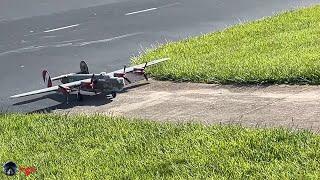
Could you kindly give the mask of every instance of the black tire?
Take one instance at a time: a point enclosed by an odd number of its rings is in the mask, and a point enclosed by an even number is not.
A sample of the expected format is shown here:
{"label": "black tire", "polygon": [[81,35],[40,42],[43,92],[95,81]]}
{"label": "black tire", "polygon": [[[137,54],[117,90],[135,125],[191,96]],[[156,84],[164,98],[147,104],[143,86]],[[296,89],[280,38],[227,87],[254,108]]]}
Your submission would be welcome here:
{"label": "black tire", "polygon": [[116,97],[116,92],[114,92],[111,94],[113,99],[114,98]]}

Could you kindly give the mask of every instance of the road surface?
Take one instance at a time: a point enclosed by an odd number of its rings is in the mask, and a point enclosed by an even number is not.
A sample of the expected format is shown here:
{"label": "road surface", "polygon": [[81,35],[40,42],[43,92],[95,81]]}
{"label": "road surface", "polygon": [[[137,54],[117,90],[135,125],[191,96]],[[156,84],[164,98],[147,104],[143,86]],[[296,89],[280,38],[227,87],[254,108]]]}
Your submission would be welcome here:
{"label": "road surface", "polygon": [[147,49],[169,41],[173,41],[225,28],[235,24],[257,19],[287,10],[319,3],[320,0],[232,0],[203,0],[199,1],[191,0],[95,0],[89,1],[79,0],[57,1],[44,0],[40,2],[35,0],[24,1],[12,0],[2,0],[0,4],[0,85],[0,111],[28,112],[54,106],[60,103],[64,98],[56,95],[47,96],[43,95],[14,100],[7,98],[12,95],[44,87],[41,78],[41,69],[48,69],[52,76],[58,75],[62,73],[77,72],[80,60],[86,60],[89,66],[89,70],[96,72],[116,70],[129,63],[130,57],[135,56]]}

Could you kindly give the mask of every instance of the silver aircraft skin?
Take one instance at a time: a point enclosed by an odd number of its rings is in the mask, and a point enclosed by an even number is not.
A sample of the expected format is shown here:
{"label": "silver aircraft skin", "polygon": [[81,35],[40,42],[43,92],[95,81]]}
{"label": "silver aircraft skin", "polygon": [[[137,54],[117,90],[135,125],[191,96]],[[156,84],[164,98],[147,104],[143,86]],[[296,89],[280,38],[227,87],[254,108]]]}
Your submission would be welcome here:
{"label": "silver aircraft skin", "polygon": [[[83,61],[80,62],[80,72],[61,75],[56,77],[51,78],[47,70],[43,70],[42,75],[43,80],[47,87],[45,88],[29,92],[15,95],[14,95],[9,98],[16,98],[28,96],[50,92],[54,91],[59,92],[65,95],[67,104],[70,92],[77,92],[77,98],[80,102],[83,98],[81,91],[92,92],[96,94],[102,93],[106,95],[112,95],[113,98],[115,98],[117,93],[122,91],[126,84],[130,84],[136,82],[136,80],[131,80],[126,76],[134,77],[133,79],[137,79],[136,77],[142,77],[148,81],[147,75],[145,73],[145,68],[159,63],[167,60],[170,58],[164,58],[141,64],[130,67],[126,67],[126,66],[122,69],[111,72],[110,73],[102,72],[98,74],[90,73],[89,72],[87,64]],[[56,80],[60,80],[62,84],[53,86],[53,81],[58,81]]]}

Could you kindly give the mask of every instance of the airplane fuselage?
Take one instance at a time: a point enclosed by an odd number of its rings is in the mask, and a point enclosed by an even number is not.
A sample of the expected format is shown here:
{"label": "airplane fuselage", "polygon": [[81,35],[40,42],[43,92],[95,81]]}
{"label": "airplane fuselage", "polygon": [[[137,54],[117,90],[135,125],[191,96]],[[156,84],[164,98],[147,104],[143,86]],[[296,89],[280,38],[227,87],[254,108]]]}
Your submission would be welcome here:
{"label": "airplane fuselage", "polygon": [[[110,77],[103,74],[95,74],[94,77],[94,85],[91,84],[93,83],[85,83],[81,84],[80,89],[81,90],[90,92],[101,93],[110,94],[116,92],[121,92],[124,87],[124,78]],[[64,84],[68,83],[82,80],[87,79],[93,75],[91,74],[73,74],[75,75],[63,77],[60,81]]]}

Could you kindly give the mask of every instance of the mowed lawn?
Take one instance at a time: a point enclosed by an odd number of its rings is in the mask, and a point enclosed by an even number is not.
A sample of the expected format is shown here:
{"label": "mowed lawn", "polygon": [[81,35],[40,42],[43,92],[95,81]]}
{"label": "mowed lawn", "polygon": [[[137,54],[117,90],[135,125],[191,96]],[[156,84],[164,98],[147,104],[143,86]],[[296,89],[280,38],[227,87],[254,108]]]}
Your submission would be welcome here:
{"label": "mowed lawn", "polygon": [[204,35],[177,42],[168,43],[154,50],[148,50],[139,57],[133,58],[134,63],[166,57],[171,57],[170,61],[151,70],[150,73],[158,79],[162,80],[185,81],[210,83],[233,84],[287,83],[302,84],[320,84],[320,5],[312,7],[294,11],[252,22],[235,26],[222,31]]}
{"label": "mowed lawn", "polygon": [[[34,166],[39,170],[34,174],[28,176],[32,179],[157,179],[188,179],[210,178],[219,179],[292,179],[320,179],[320,136],[307,132],[295,132],[282,129],[251,129],[238,126],[222,126],[218,125],[208,126],[197,124],[176,124],[149,122],[141,120],[99,116],[80,116],[74,117],[36,114],[32,115],[0,115],[0,158],[2,163],[12,160],[22,166]],[[18,173],[19,178],[24,178],[24,174]],[[0,179],[4,179],[5,175],[1,174]]]}

